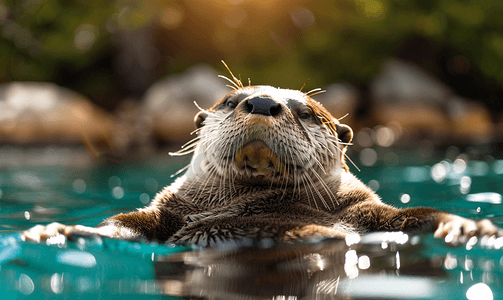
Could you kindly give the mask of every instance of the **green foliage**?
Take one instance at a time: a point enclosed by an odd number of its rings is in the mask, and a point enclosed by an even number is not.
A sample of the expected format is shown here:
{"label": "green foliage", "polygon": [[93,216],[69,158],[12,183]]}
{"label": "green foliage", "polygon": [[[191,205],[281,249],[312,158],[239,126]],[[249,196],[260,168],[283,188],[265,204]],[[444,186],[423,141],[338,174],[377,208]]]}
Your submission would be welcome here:
{"label": "green foliage", "polygon": [[0,2],[0,11],[4,12],[0,17],[2,37],[0,41],[0,55],[4,69],[0,70],[0,77],[1,81],[21,80],[51,81],[58,67],[64,65],[70,68],[81,68],[90,65],[98,53],[108,47],[108,33],[105,26],[107,20],[117,9],[107,1],[80,1],[48,0],[26,0],[22,1]]}
{"label": "green foliage", "polygon": [[[196,63],[208,63],[218,67],[223,58],[234,71],[252,79],[254,83],[265,83],[297,89],[305,83],[310,87],[324,86],[335,81],[346,81],[365,85],[378,71],[383,60],[395,55],[406,40],[418,36],[439,47],[453,48],[467,58],[488,77],[503,83],[503,1],[447,0],[342,0],[311,1],[303,0],[279,1],[176,0],[159,2],[146,0],[89,1],[39,0],[0,1],[0,81],[21,80],[36,80],[53,81],[62,67],[78,71],[90,68],[107,53],[116,52],[113,36],[117,31],[124,33],[141,29],[152,33],[161,56],[159,62],[157,76],[180,71]],[[116,70],[109,70],[114,76],[118,76]]]}

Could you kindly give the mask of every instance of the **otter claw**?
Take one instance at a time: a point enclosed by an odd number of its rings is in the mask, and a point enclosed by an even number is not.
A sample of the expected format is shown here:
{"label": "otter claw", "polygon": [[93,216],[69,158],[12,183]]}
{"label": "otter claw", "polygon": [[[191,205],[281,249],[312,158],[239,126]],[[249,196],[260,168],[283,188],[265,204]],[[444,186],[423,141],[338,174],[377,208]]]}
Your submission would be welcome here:
{"label": "otter claw", "polygon": [[41,225],[37,225],[23,232],[22,236],[25,241],[30,241],[38,243],[52,239],[58,236],[62,235],[71,240],[77,237],[88,237],[94,235],[99,234],[96,229],[83,226],[79,225],[72,226],[68,226],[60,223],[53,222],[45,226]]}
{"label": "otter claw", "polygon": [[486,236],[492,236],[501,237],[503,232],[502,230],[497,227],[490,221],[486,219],[477,222],[464,218],[452,215],[448,215],[438,226],[434,233],[434,238],[444,238],[445,242],[455,246],[466,242],[471,238],[475,236],[479,237]]}

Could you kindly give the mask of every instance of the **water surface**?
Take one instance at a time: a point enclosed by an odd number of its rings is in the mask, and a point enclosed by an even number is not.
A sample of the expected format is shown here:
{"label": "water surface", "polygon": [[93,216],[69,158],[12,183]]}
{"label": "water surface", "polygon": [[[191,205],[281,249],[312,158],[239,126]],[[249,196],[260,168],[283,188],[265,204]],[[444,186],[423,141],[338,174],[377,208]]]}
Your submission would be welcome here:
{"label": "water surface", "polygon": [[[127,212],[146,205],[157,191],[172,181],[170,175],[184,164],[164,156],[139,162],[94,164],[90,166],[85,159],[81,162],[66,151],[48,163],[19,159],[20,155],[0,158],[4,166],[0,170],[0,292],[1,299],[77,299],[115,298],[154,299],[184,298],[205,299],[376,299],[497,299],[503,297],[503,239],[481,239],[453,248],[429,235],[411,236],[399,233],[379,233],[339,240],[329,240],[300,244],[276,244],[269,240],[254,241],[246,240],[219,244],[217,249],[201,249],[94,238],[81,238],[74,242],[51,240],[50,245],[21,242],[19,232],[36,224],[56,222],[94,226],[105,218],[120,212]],[[475,219],[488,218],[503,227],[502,193],[503,161],[489,157],[471,160],[466,155],[445,159],[441,154],[424,159],[419,156],[407,155],[409,149],[394,149],[394,155],[379,154],[380,159],[370,166],[354,172],[388,203],[400,207],[428,206]],[[354,160],[361,165],[356,154]]]}

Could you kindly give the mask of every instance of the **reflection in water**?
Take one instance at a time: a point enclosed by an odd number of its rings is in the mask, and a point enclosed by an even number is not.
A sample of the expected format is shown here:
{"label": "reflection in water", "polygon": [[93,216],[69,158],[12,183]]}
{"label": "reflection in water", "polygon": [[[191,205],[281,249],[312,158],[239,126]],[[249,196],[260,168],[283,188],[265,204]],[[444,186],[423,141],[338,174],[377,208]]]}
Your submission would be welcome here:
{"label": "reflection in water", "polygon": [[467,195],[466,200],[472,202],[479,202],[495,204],[501,204],[502,202],[502,198],[501,194],[497,193],[490,192],[487,192],[483,193],[471,194]]}
{"label": "reflection in water", "polygon": [[34,284],[32,280],[29,276],[25,274],[21,274],[19,277],[18,286],[19,291],[23,294],[26,295],[30,295],[34,290]]}
{"label": "reflection in water", "polygon": [[[336,239],[307,244],[277,244],[267,248],[261,248],[260,246],[228,250],[209,249],[182,253],[158,259],[155,265],[157,280],[162,293],[175,296],[192,296],[204,299],[323,299],[386,298],[410,298],[421,299],[446,296],[447,291],[442,284],[449,278],[449,273],[440,265],[436,265],[429,261],[423,253],[422,246],[413,245],[407,234],[399,233],[377,233],[363,236],[358,238],[350,237],[349,242]],[[388,247],[381,247],[384,242]]]}
{"label": "reflection in water", "polygon": [[477,283],[470,287],[466,293],[466,295],[467,299],[472,300],[490,300],[494,299],[493,294],[491,290],[486,284],[482,283]]}
{"label": "reflection in water", "polygon": [[331,239],[310,243],[275,244],[269,240],[265,241],[239,240],[232,243],[216,242],[213,248],[197,249],[96,238],[79,238],[77,242],[69,243],[66,239],[49,245],[21,243],[19,235],[0,238],[0,287],[8,288],[0,293],[14,298],[26,295],[34,295],[54,299],[67,299],[76,293],[83,299],[108,298],[112,296],[146,296],[150,299],[165,299],[165,295],[190,299],[365,299],[499,299],[502,295],[503,285],[502,281],[503,257],[500,249],[503,245],[503,238],[471,238],[464,247],[451,248],[445,246],[444,242],[429,235],[410,236],[400,232],[388,232],[363,235],[350,235],[345,240]]}

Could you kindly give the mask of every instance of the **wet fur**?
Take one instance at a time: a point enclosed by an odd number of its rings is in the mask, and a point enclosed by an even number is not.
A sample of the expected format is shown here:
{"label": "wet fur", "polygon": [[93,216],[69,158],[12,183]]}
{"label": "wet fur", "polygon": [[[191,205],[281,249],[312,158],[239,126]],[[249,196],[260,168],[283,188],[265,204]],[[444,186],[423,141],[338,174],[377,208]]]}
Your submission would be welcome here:
{"label": "wet fur", "polygon": [[[500,230],[487,220],[476,222],[429,208],[414,208],[400,209],[384,204],[376,194],[349,172],[345,157],[346,148],[352,137],[352,130],[347,126],[342,124],[308,95],[299,91],[278,89],[267,86],[243,86],[239,83],[234,90],[206,111],[202,109],[195,119],[199,135],[177,154],[194,154],[191,163],[184,175],[158,193],[148,206],[137,211],[110,217],[94,228],[56,226],[56,231],[70,235],[77,232],[87,232],[115,238],[141,238],[163,242],[190,243],[206,245],[212,241],[243,237],[260,238],[270,238],[281,240],[310,239],[314,237],[344,237],[350,233],[362,233],[376,231],[433,232],[436,236],[443,237],[452,232],[460,236],[502,234]],[[239,167],[235,162],[235,153],[253,140],[260,140],[270,148],[273,165],[265,169],[269,174],[264,175],[247,165]],[[280,104],[279,113],[273,116],[255,115],[249,112],[246,107],[248,99],[259,96],[271,99]],[[41,227],[32,234],[43,236]]]}

